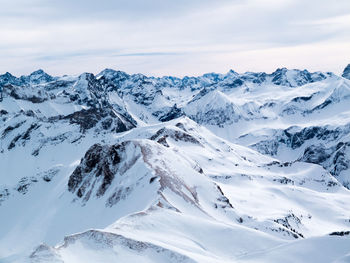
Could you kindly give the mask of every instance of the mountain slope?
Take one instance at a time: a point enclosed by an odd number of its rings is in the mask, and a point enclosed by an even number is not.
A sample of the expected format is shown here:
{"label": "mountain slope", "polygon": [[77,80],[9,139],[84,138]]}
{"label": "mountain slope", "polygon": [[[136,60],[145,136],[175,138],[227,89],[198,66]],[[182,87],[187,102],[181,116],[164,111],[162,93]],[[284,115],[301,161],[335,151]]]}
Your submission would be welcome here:
{"label": "mountain slope", "polygon": [[231,71],[226,74],[209,73],[199,77],[174,78],[170,77],[157,78],[107,69],[96,75],[86,73],[76,76],[53,77],[40,70],[18,78],[8,73],[0,76],[0,83],[4,97],[0,104],[1,171],[0,178],[0,214],[5,215],[0,225],[0,262],[7,262],[263,262],[279,262],[287,257],[290,262],[346,262],[349,257],[350,198],[349,185],[349,116],[348,105],[350,81],[330,73],[280,69],[270,74],[249,72],[242,74]]}

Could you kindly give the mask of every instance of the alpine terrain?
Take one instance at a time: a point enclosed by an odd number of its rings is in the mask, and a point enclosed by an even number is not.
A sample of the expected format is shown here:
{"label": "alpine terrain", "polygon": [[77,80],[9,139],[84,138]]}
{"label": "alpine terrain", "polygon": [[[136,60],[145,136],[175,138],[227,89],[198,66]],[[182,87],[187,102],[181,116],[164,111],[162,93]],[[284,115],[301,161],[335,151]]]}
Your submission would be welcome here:
{"label": "alpine terrain", "polygon": [[78,76],[53,77],[40,69],[27,76],[16,77],[8,72],[0,76],[0,262],[59,262],[63,263],[134,262],[201,262],[205,263],[238,262],[350,262],[350,64],[340,77],[333,73],[281,68],[270,74],[249,72],[241,74],[231,70],[226,74],[209,73],[201,76],[180,78],[168,76],[159,78],[106,69],[96,75],[85,73]]}

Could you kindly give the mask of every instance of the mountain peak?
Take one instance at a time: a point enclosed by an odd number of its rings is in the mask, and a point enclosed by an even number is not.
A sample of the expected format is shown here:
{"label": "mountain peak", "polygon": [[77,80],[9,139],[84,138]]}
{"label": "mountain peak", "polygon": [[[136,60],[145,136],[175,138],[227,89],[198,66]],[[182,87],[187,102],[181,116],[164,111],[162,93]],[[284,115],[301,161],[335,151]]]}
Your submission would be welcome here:
{"label": "mountain peak", "polygon": [[6,74],[0,75],[0,84],[2,85],[11,84],[15,84],[15,85],[19,84],[19,80],[14,76],[10,73],[8,72],[4,73]]}
{"label": "mountain peak", "polygon": [[348,64],[345,68],[343,72],[342,77],[349,79],[350,79],[350,64]]}
{"label": "mountain peak", "polygon": [[14,77],[11,73],[7,72],[5,74],[1,75],[0,76],[1,77]]}
{"label": "mountain peak", "polygon": [[21,76],[20,79],[23,83],[30,84],[40,84],[50,82],[54,80],[55,78],[46,73],[44,70],[40,69],[39,69],[26,76]]}
{"label": "mountain peak", "polygon": [[78,78],[79,79],[87,79],[92,78],[95,76],[91,73],[85,72],[81,74],[80,74]]}
{"label": "mountain peak", "polygon": [[105,77],[105,78],[110,80],[114,80],[119,79],[117,80],[124,79],[125,79],[129,77],[130,76],[126,73],[122,71],[112,69],[108,68],[107,68],[103,70],[98,74],[97,73],[96,78]]}
{"label": "mountain peak", "polygon": [[113,74],[115,74],[117,71],[113,69],[109,68],[105,68],[105,69],[101,71],[98,75]]}
{"label": "mountain peak", "polygon": [[226,75],[231,75],[238,76],[239,74],[235,71],[231,69],[230,69]]}
{"label": "mountain peak", "polygon": [[278,68],[271,74],[276,74],[282,72],[286,72],[289,70],[285,67],[281,67],[283,68]]}
{"label": "mountain peak", "polygon": [[44,70],[40,69],[39,69],[35,71],[30,74],[31,75],[42,75],[46,74]]}
{"label": "mountain peak", "polygon": [[311,73],[307,70],[306,69],[302,70],[296,69],[288,69],[284,67],[283,68],[279,68],[274,72],[269,75],[272,77],[272,81],[275,85],[279,85],[293,87],[301,86],[306,84],[315,82],[316,81],[321,81],[326,78],[327,78],[327,76],[321,72],[317,72]]}

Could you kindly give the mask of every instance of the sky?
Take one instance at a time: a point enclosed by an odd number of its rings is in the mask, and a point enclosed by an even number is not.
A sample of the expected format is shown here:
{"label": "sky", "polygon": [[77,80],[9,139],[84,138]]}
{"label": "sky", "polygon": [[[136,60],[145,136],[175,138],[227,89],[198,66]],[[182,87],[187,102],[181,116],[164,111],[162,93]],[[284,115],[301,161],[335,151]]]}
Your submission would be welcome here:
{"label": "sky", "polygon": [[339,75],[350,61],[350,0],[147,0],[0,0],[0,74],[10,72],[15,75],[26,75],[40,68],[53,75],[76,74],[91,72],[96,74],[106,68],[157,76],[172,75],[181,77],[187,75],[199,75],[209,72],[225,73],[232,69],[238,72],[255,71],[273,72],[277,68],[283,67],[305,69],[312,71],[331,71]]}

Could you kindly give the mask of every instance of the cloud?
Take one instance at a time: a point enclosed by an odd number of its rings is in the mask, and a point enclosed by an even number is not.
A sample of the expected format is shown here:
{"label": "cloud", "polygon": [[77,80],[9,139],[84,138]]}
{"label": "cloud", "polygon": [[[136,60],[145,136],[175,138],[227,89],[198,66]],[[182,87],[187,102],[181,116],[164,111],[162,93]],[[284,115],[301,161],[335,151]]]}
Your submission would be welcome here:
{"label": "cloud", "polygon": [[350,50],[343,47],[350,44],[350,7],[347,0],[337,0],[335,5],[326,0],[262,0],[196,0],[190,1],[154,0],[150,1],[138,0],[103,0],[99,1],[83,0],[68,1],[36,0],[14,0],[3,3],[0,11],[0,32],[1,36],[0,49],[0,71],[9,71],[19,74],[26,74],[38,68],[43,68],[54,74],[78,73],[82,71],[95,72],[106,67],[111,67],[144,73],[185,75],[190,73],[199,74],[208,71],[222,71],[231,68],[238,70],[261,69],[269,70],[273,67],[299,65],[304,68],[314,67],[316,57],[327,57],[324,70],[338,70],[350,55]]}

